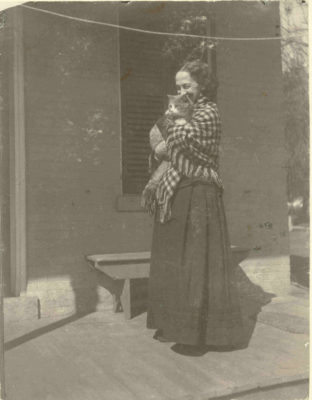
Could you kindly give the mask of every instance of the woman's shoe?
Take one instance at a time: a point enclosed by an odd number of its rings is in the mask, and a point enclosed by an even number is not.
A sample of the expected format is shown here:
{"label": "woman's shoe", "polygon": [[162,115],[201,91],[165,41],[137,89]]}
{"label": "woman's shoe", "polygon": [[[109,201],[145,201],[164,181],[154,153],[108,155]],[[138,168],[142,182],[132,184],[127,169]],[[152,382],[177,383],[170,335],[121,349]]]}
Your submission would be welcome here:
{"label": "woman's shoe", "polygon": [[163,334],[162,329],[161,331],[160,329],[156,331],[153,337],[155,339],[161,342],[171,342],[173,341],[169,340],[163,336]]}
{"label": "woman's shoe", "polygon": [[178,343],[171,347],[171,348],[173,351],[177,353],[182,355],[193,356],[203,356],[206,352],[207,354],[208,347],[206,346],[200,346],[192,345],[180,344]]}

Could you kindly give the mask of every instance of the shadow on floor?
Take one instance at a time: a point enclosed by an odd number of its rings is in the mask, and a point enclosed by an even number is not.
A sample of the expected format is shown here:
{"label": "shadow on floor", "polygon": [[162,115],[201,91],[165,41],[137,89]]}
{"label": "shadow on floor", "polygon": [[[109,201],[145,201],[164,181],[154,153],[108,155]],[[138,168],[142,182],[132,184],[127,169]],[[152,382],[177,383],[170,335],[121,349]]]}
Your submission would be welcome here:
{"label": "shadow on floor", "polygon": [[6,351],[10,350],[29,341],[47,333],[57,329],[66,325],[83,317],[90,313],[78,313],[76,314],[71,316],[60,320],[43,327],[34,330],[19,337],[6,342],[4,346],[5,350]]}
{"label": "shadow on floor", "polygon": [[260,286],[253,283],[248,277],[241,267],[237,265],[236,272],[237,284],[240,297],[241,310],[244,317],[247,318],[255,318],[261,310],[263,306],[271,302],[272,298],[276,297],[276,295],[272,293],[265,292]]}
{"label": "shadow on floor", "polygon": [[82,285],[80,281],[76,282],[74,275],[72,278],[71,283],[75,299],[75,306],[76,312],[74,314],[42,327],[36,329],[17,338],[10,340],[5,343],[5,351],[10,350],[40,336],[62,327],[95,312],[99,303],[98,288],[100,286],[104,288],[112,295],[119,295],[122,289],[123,283],[122,281],[115,281],[101,272],[94,270],[90,270],[88,285],[85,289]]}

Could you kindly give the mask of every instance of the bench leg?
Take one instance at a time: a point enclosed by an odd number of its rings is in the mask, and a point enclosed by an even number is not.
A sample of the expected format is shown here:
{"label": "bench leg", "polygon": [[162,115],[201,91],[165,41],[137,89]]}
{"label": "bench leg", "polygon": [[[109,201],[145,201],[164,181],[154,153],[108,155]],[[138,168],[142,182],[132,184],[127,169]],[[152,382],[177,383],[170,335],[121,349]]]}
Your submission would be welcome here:
{"label": "bench leg", "polygon": [[121,302],[120,295],[114,294],[112,295],[113,303],[113,312],[116,313],[121,312],[122,310],[122,306]]}
{"label": "bench leg", "polygon": [[133,279],[129,278],[125,279],[123,289],[120,298],[125,317],[126,319],[130,319],[140,314],[146,310],[147,306],[147,298],[148,294],[147,292],[148,284],[147,286],[148,280],[145,278]]}
{"label": "bench leg", "polygon": [[131,284],[130,279],[125,279],[123,289],[120,298],[122,306],[123,311],[126,319],[131,319],[132,315],[131,310]]}

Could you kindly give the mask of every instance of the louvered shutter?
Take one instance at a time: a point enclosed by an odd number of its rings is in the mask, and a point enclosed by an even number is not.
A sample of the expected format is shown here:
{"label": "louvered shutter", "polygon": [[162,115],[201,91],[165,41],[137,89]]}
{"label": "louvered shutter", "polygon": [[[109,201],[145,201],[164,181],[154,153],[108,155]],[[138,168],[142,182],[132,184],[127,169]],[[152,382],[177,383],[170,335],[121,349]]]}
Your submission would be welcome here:
{"label": "louvered shutter", "polygon": [[164,101],[166,90],[164,87],[163,70],[160,54],[162,46],[162,40],[152,35],[146,35],[134,32],[121,31],[120,34],[120,61],[121,95],[122,141],[122,172],[123,194],[139,194],[142,190],[147,182],[149,177],[148,170],[148,156],[150,151],[149,142],[149,131],[164,110]]}

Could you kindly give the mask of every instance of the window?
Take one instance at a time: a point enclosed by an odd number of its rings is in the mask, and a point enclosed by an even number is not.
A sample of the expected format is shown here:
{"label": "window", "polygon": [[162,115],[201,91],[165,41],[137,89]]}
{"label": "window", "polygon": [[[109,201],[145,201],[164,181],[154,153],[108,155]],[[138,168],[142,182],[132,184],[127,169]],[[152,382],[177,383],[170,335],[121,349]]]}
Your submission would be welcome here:
{"label": "window", "polygon": [[160,57],[162,42],[157,36],[134,32],[122,31],[120,34],[120,62],[121,96],[122,134],[122,181],[124,194],[136,194],[141,192],[148,180],[148,156],[150,151],[149,142],[149,132],[152,126],[161,115],[164,110],[164,100],[166,95],[161,58]]}

